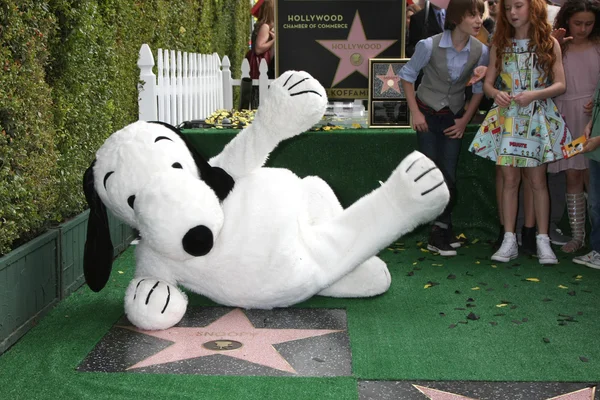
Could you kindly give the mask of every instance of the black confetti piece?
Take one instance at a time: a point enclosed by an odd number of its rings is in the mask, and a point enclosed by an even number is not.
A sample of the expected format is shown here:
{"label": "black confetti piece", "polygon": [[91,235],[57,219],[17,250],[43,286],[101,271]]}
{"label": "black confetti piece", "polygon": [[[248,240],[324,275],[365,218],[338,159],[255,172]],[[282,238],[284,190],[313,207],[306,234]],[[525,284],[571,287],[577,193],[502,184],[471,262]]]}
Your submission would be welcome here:
{"label": "black confetti piece", "polygon": [[465,275],[473,277],[474,275],[467,271],[465,274]]}
{"label": "black confetti piece", "polygon": [[489,323],[491,324],[489,325],[496,326],[498,325],[498,323],[494,321],[490,321]]}
{"label": "black confetti piece", "polygon": [[568,292],[568,295],[573,296],[577,295],[576,294],[576,292],[575,291],[572,291]]}
{"label": "black confetti piece", "polygon": [[496,313],[498,314],[494,314],[494,316],[499,317],[504,316],[507,314],[501,313]]}
{"label": "black confetti piece", "polygon": [[560,321],[558,325],[563,326],[567,325],[567,323],[563,321],[561,323]]}
{"label": "black confetti piece", "polygon": [[549,298],[545,298],[541,301],[545,302],[549,302],[553,300]]}
{"label": "black confetti piece", "polygon": [[456,279],[456,275],[452,274],[451,274],[449,275],[448,275],[447,279],[453,280]]}
{"label": "black confetti piece", "polygon": [[592,291],[584,289],[582,289],[583,292],[588,293],[592,293]]}
{"label": "black confetti piece", "polygon": [[407,273],[407,276],[413,276],[414,275],[414,271],[409,271],[411,272]]}
{"label": "black confetti piece", "polygon": [[447,316],[446,315],[444,312],[440,312],[439,315],[443,317]]}
{"label": "black confetti piece", "polygon": [[422,257],[418,258],[418,261],[424,261],[425,259],[425,257]]}
{"label": "black confetti piece", "polygon": [[472,320],[476,320],[480,319],[480,317],[472,312],[468,314],[467,319]]}
{"label": "black confetti piece", "polygon": [[470,298],[467,299],[466,302],[474,302],[475,300],[474,299],[470,297]]}
{"label": "black confetti piece", "polygon": [[519,320],[514,320],[510,321],[513,322],[515,324],[520,325],[522,322]]}
{"label": "black confetti piece", "polygon": [[457,325],[456,324],[452,324],[447,328],[451,329],[455,328]]}
{"label": "black confetti piece", "polygon": [[580,356],[579,359],[583,362],[588,362],[589,360],[588,358],[584,356]]}
{"label": "black confetti piece", "polygon": [[512,310],[518,308],[518,306],[516,305],[514,305],[509,308]]}
{"label": "black confetti piece", "polygon": [[461,294],[461,293],[458,289],[457,291],[456,289],[455,294]]}
{"label": "black confetti piece", "polygon": [[517,267],[521,265],[520,263],[514,263],[511,265]]}
{"label": "black confetti piece", "polygon": [[313,358],[314,361],[319,362],[324,362],[324,360],[319,358],[315,358],[317,357]]}
{"label": "black confetti piece", "polygon": [[477,306],[476,305],[471,303],[470,303],[466,304],[467,309],[468,308],[472,308]]}
{"label": "black confetti piece", "polygon": [[501,303],[507,304],[511,304],[512,302],[505,300],[500,300]]}
{"label": "black confetti piece", "polygon": [[547,338],[543,338],[543,342],[546,343],[550,343],[550,339]]}

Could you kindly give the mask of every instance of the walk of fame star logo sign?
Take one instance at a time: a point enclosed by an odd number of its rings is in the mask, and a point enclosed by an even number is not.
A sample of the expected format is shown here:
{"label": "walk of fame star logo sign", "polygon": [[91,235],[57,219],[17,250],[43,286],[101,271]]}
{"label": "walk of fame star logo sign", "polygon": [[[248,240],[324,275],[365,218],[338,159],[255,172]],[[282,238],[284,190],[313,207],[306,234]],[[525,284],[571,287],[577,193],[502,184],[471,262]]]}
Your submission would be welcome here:
{"label": "walk of fame star logo sign", "polygon": [[350,375],[350,351],[344,310],[246,310],[218,307],[191,309],[178,325],[169,329],[156,331],[146,331],[133,326],[125,319],[115,325],[77,369],[83,371],[163,373],[178,373],[210,375],[334,376]]}
{"label": "walk of fame star logo sign", "polygon": [[289,70],[303,70],[308,72],[324,86],[330,99],[345,99],[368,98],[369,59],[379,57],[396,58],[401,57],[404,39],[403,14],[404,0],[342,0],[325,2],[310,0],[276,1],[276,49],[275,54],[276,74]]}

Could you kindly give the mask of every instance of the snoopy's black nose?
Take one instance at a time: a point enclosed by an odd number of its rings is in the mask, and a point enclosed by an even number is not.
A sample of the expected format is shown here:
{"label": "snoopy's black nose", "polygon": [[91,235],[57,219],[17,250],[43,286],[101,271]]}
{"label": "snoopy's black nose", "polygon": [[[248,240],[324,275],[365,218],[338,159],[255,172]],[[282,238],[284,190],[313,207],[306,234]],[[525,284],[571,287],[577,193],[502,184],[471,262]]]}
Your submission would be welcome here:
{"label": "snoopy's black nose", "polygon": [[213,246],[213,235],[210,229],[203,225],[199,225],[189,230],[183,238],[182,243],[184,250],[189,254],[193,256],[203,256],[210,252]]}

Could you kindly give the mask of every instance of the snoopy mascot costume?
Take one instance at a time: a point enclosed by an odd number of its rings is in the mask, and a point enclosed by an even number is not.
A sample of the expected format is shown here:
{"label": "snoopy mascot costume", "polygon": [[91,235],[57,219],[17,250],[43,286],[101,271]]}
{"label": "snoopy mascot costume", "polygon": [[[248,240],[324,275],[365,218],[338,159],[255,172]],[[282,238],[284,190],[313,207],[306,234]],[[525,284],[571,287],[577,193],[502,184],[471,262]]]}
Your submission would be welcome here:
{"label": "snoopy mascot costume", "polygon": [[288,169],[263,167],[267,157],[280,142],[308,130],[322,118],[327,102],[325,89],[306,72],[288,71],[273,82],[251,125],[239,133],[220,153],[206,162],[176,129],[166,124],[138,121],[112,134],[100,148],[84,177],[84,190],[90,209],[84,264],[85,281],[93,291],[99,291],[106,285],[112,268],[113,252],[107,217],[107,209],[140,232],[141,239],[135,250],[136,261],[135,274],[125,293],[125,312],[129,320],[140,329],[155,330],[170,328],[181,320],[187,308],[187,297],[179,285],[227,306],[266,309],[290,306],[316,295],[338,297],[368,297],[384,293],[390,286],[391,278],[386,265],[376,254],[399,237],[440,214],[449,200],[449,193],[441,173],[430,159],[417,152],[409,154],[379,187],[344,210],[326,181],[314,176],[300,178]]}

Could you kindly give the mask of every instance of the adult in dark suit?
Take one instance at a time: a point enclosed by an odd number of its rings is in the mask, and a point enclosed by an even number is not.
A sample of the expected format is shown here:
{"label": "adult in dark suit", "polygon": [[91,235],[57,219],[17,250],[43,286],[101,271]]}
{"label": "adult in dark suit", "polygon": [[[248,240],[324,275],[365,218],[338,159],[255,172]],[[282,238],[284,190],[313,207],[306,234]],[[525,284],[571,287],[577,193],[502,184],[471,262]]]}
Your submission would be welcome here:
{"label": "adult in dark suit", "polygon": [[[408,41],[405,50],[405,56],[408,58],[412,57],[417,43],[421,40],[432,36],[442,32],[444,27],[439,25],[436,14],[437,7],[428,1],[426,1],[424,8],[411,16],[409,28]],[[427,24],[425,22],[427,16]]]}

